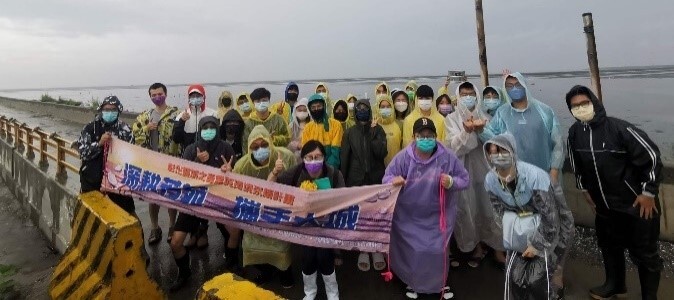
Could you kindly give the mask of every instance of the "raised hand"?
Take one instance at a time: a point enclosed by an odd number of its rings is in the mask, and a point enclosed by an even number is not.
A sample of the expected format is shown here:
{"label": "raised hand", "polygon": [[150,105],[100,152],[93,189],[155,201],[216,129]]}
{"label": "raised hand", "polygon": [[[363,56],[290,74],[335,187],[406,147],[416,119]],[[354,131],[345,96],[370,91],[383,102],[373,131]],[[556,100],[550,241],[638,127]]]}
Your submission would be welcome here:
{"label": "raised hand", "polygon": [[186,110],[182,112],[180,119],[184,121],[186,121],[190,119],[191,115],[191,114],[186,108]]}
{"label": "raised hand", "polygon": [[233,168],[233,162],[235,155],[232,155],[229,161],[223,156],[225,155],[221,155],[221,160],[222,158],[223,163],[220,168],[223,173],[231,172],[231,171]]}
{"label": "raised hand", "polygon": [[99,142],[100,145],[104,145],[108,143],[112,136],[110,132],[106,132],[100,137]]}
{"label": "raised hand", "polygon": [[149,131],[156,130],[158,126],[159,125],[155,122],[151,122],[147,124],[147,130]]}
{"label": "raised hand", "polygon": [[283,160],[283,154],[280,152],[278,152],[278,157],[275,163],[274,170],[273,168],[272,173],[275,177],[276,176],[281,172],[284,171],[285,167]]}
{"label": "raised hand", "polygon": [[207,162],[209,158],[210,157],[208,152],[206,151],[200,151],[200,150],[197,146],[197,157],[198,161],[202,162],[203,163]]}
{"label": "raised hand", "polygon": [[464,129],[467,133],[471,133],[474,131],[475,127],[473,119],[473,117],[472,115],[469,119],[464,121],[463,123]]}

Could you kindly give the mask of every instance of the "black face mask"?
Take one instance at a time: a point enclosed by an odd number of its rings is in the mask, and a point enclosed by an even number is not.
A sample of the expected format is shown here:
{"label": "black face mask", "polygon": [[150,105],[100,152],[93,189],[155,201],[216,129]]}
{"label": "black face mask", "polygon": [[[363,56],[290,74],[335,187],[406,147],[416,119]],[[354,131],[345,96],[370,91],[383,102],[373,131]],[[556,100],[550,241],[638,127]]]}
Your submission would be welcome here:
{"label": "black face mask", "polygon": [[348,113],[346,112],[336,112],[333,114],[335,119],[341,122],[345,122],[348,117]]}
{"label": "black face mask", "polygon": [[292,102],[297,101],[298,97],[298,94],[296,93],[288,93],[287,100],[288,102]]}
{"label": "black face mask", "polygon": [[223,106],[228,107],[230,107],[232,104],[232,99],[230,98],[223,98],[222,101]]}
{"label": "black face mask", "polygon": [[317,121],[318,122],[322,121],[325,114],[325,111],[323,110],[310,110],[310,114],[313,120]]}
{"label": "black face mask", "polygon": [[239,125],[233,124],[231,125],[225,125],[225,127],[226,133],[231,134],[235,134],[235,135],[239,133],[240,127]]}

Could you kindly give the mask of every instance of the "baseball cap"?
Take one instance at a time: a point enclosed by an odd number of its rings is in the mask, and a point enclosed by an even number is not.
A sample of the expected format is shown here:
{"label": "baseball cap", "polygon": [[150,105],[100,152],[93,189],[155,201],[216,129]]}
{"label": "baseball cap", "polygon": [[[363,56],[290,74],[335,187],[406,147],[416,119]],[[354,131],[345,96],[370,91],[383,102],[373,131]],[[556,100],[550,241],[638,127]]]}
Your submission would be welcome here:
{"label": "baseball cap", "polygon": [[198,84],[194,84],[196,85],[190,85],[188,89],[188,95],[193,93],[196,92],[200,94],[205,97],[205,90],[203,86]]}
{"label": "baseball cap", "polygon": [[432,120],[428,118],[422,117],[415,121],[414,125],[413,126],[413,133],[418,133],[425,129],[431,130],[434,134],[438,134],[436,132],[436,128]]}

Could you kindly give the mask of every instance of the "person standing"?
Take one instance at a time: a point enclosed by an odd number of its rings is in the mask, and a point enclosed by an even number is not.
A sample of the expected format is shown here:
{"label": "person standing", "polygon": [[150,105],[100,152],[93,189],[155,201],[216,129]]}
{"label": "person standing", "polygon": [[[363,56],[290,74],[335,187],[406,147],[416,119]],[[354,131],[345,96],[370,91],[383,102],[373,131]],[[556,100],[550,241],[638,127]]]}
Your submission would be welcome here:
{"label": "person standing", "polygon": [[584,86],[574,86],[566,95],[567,106],[577,121],[569,128],[568,145],[569,155],[576,179],[576,184],[595,213],[595,225],[598,245],[602,253],[605,273],[605,282],[600,286],[590,289],[590,295],[596,299],[606,299],[626,294],[627,290],[625,283],[625,249],[629,250],[629,255],[638,269],[642,299],[657,299],[657,294],[663,262],[659,254],[658,242],[660,231],[661,208],[659,198],[659,189],[662,178],[662,163],[659,149],[646,133],[632,124],[623,120],[607,116],[604,107],[591,90]]}
{"label": "person standing", "polygon": [[414,138],[413,130],[413,126],[417,120],[423,117],[431,119],[436,124],[438,124],[437,133],[436,133],[438,140],[442,141],[444,138],[444,126],[440,126],[444,123],[444,118],[437,110],[433,104],[434,98],[434,93],[432,88],[427,85],[420,85],[416,92],[417,107],[405,118],[403,125],[403,148],[413,142]]}
{"label": "person standing", "polygon": [[[273,144],[279,147],[286,147],[290,141],[290,136],[287,123],[282,116],[272,112],[269,109],[271,94],[266,88],[256,88],[250,95],[255,107],[255,112],[250,115],[249,118],[244,121],[245,125],[243,133],[243,140],[246,141],[253,128],[258,125],[262,125],[271,133]],[[244,154],[247,153],[247,147],[243,147]]]}
{"label": "person standing", "polygon": [[334,168],[339,168],[340,164],[340,151],[343,135],[342,125],[338,121],[329,117],[327,113],[327,104],[324,98],[319,94],[313,94],[308,100],[309,111],[312,120],[304,128],[300,144],[302,145],[311,140],[316,140],[322,143],[326,149],[326,163]]}
{"label": "person standing", "polygon": [[284,95],[285,99],[281,101],[275,103],[268,109],[272,112],[282,116],[284,121],[289,124],[291,123],[291,116],[294,111],[294,107],[298,99],[299,91],[298,85],[294,82],[289,82],[286,87]]}

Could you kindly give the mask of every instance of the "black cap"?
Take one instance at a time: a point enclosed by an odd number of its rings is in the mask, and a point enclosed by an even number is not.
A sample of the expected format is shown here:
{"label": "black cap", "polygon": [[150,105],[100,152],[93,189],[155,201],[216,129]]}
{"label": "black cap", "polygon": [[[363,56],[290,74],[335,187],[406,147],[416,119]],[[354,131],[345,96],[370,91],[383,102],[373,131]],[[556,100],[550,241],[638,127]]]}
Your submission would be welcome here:
{"label": "black cap", "polygon": [[418,87],[416,91],[416,97],[419,98],[433,98],[434,96],[434,92],[432,88],[430,86],[426,85],[422,85]]}
{"label": "black cap", "polygon": [[415,121],[413,128],[413,133],[418,133],[425,129],[429,129],[430,130],[435,134],[437,134],[435,125],[434,124],[432,120],[428,118],[422,117]]}

